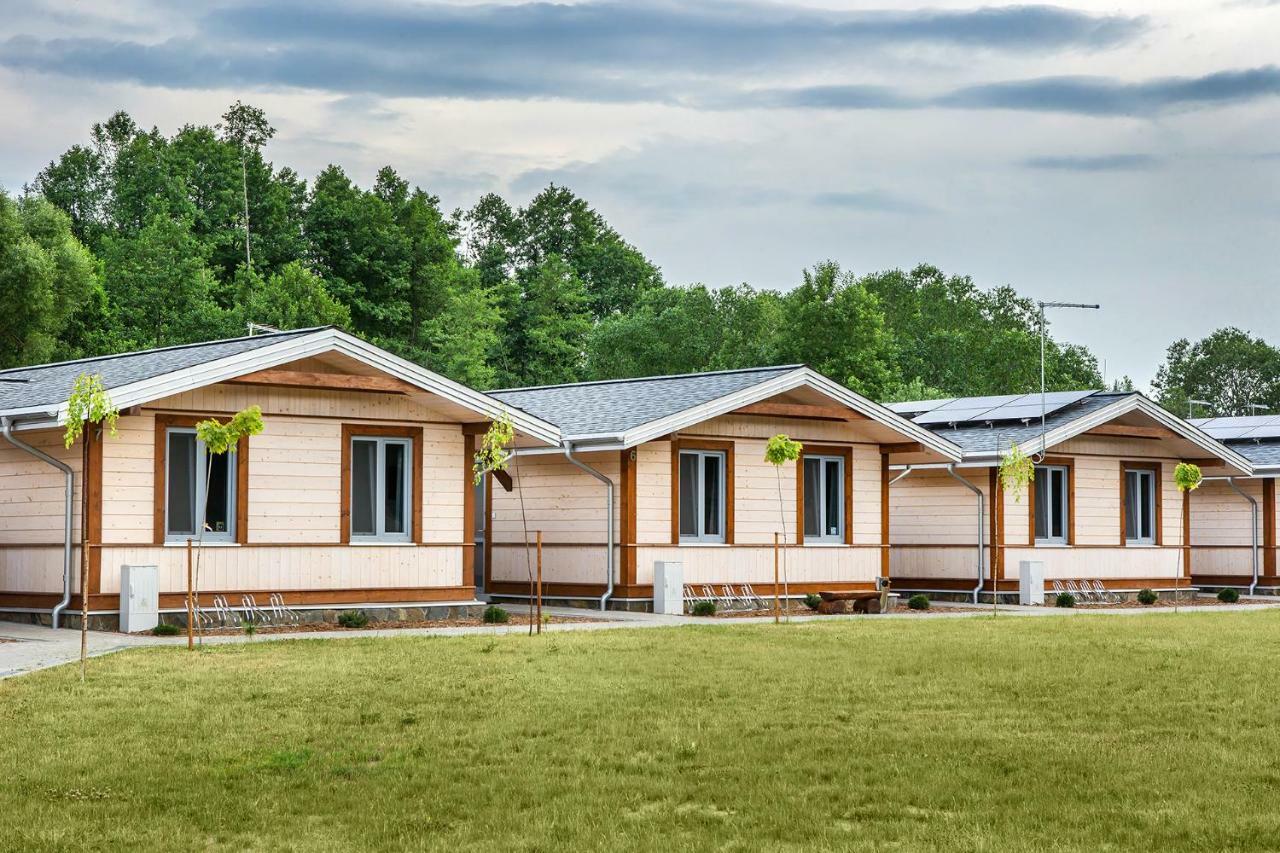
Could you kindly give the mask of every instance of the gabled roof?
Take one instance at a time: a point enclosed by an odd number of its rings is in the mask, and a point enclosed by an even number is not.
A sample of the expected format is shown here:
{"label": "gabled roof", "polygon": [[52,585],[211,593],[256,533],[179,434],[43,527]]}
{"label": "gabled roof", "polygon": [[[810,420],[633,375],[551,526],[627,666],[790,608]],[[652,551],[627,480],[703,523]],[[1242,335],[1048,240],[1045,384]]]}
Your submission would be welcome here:
{"label": "gabled roof", "polygon": [[[115,405],[122,409],[324,353],[340,353],[490,419],[508,410],[501,402],[334,328],[320,327],[156,349],[0,371],[0,416],[22,419],[18,427],[25,429],[56,426],[65,422],[68,396],[75,378],[82,373],[99,374]],[[513,425],[524,434],[550,444],[559,444],[560,432],[553,424],[522,411],[510,412]]]}
{"label": "gabled roof", "polygon": [[950,459],[959,459],[959,450],[947,440],[800,364],[749,369],[511,389],[490,392],[496,399],[559,425],[564,443],[633,446],[803,386],[817,391],[837,402]]}
{"label": "gabled roof", "polygon": [[1193,424],[1178,417],[1137,392],[1091,392],[1074,402],[1046,416],[1043,428],[1038,417],[1016,420],[952,426],[942,424],[932,425],[933,430],[962,448],[966,460],[992,459],[1006,452],[1016,442],[1025,454],[1040,453],[1087,431],[1131,412],[1141,413],[1209,454],[1243,471],[1252,471],[1250,461],[1235,449],[1217,440]]}
{"label": "gabled roof", "polygon": [[1273,476],[1280,472],[1280,415],[1253,415],[1191,419],[1190,423],[1204,430],[1249,460],[1253,465],[1255,474]]}

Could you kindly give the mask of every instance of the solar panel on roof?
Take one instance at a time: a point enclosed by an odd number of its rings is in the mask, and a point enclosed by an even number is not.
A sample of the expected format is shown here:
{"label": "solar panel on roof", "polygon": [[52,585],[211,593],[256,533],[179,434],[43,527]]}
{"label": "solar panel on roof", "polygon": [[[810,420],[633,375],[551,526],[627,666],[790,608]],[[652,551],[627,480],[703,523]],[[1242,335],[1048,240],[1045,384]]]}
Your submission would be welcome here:
{"label": "solar panel on roof", "polygon": [[1218,441],[1233,440],[1243,438],[1251,432],[1252,428],[1240,426],[1229,426],[1221,427],[1211,426],[1209,427],[1202,427],[1203,431]]}
{"label": "solar panel on roof", "polygon": [[[1039,420],[1042,411],[1040,403],[1033,404],[1005,406],[989,411],[983,415],[983,420],[999,421],[1033,419]],[[1056,407],[1047,405],[1044,411],[1046,415],[1051,414],[1064,406],[1061,405]]]}
{"label": "solar panel on roof", "polygon": [[921,425],[933,424],[964,423],[973,421],[979,418],[988,408],[976,408],[955,409],[941,408],[912,418],[914,422]]}
{"label": "solar panel on roof", "polygon": [[985,411],[1013,402],[1025,395],[993,395],[989,396],[956,398],[950,401],[945,405],[937,408],[944,409],[974,409]]}
{"label": "solar panel on roof", "polygon": [[940,398],[942,399],[903,402],[887,404],[887,408],[896,413],[922,413],[931,411],[941,406],[954,401],[956,398]]}
{"label": "solar panel on roof", "polygon": [[1248,430],[1243,437],[1253,439],[1273,439],[1280,438],[1280,423],[1268,423]]}

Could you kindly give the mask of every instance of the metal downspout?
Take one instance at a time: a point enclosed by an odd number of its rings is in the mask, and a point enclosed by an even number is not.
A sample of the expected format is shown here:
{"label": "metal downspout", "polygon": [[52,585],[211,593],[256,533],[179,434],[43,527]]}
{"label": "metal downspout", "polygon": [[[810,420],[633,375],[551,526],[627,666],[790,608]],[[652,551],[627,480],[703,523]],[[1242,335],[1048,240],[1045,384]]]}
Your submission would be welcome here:
{"label": "metal downspout", "polygon": [[[985,529],[985,497],[980,489],[955,472],[955,464],[948,464],[946,469],[950,476],[958,481],[978,496],[978,559],[977,563],[978,575],[977,583],[972,591],[973,601],[975,605],[979,603],[979,595],[984,582]],[[998,590],[993,588],[993,597],[997,594]]]}
{"label": "metal downspout", "polygon": [[16,438],[12,433],[13,421],[8,417],[2,417],[0,421],[0,433],[9,444],[55,467],[65,474],[63,597],[51,611],[51,623],[53,628],[58,628],[61,614],[69,605],[72,594],[72,558],[74,471],[66,464]]}
{"label": "metal downspout", "polygon": [[1257,501],[1238,487],[1233,476],[1225,478],[1229,487],[1251,504],[1252,522],[1252,579],[1247,594],[1253,596],[1259,581],[1259,554],[1258,531],[1259,511]]}
{"label": "metal downspout", "polygon": [[603,474],[574,457],[571,443],[566,443],[564,449],[565,459],[605,484],[606,488],[606,549],[607,585],[606,592],[600,597],[600,610],[604,612],[608,599],[612,596],[614,589],[614,563],[613,482]]}

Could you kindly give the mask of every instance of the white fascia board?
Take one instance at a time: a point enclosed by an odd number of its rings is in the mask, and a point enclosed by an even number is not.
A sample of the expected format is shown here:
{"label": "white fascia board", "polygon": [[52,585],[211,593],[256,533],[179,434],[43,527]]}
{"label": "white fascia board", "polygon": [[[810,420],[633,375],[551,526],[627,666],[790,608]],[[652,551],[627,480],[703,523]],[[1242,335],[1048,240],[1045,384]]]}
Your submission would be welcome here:
{"label": "white fascia board", "polygon": [[[507,412],[515,427],[525,434],[550,444],[559,444],[559,432],[557,428],[520,410],[513,410],[495,399],[454,382],[335,329],[324,329],[314,333],[284,340],[279,343],[154,377],[110,390],[114,405],[121,409],[235,378],[242,375],[328,352],[339,352],[487,417],[496,417]],[[58,408],[58,424],[65,423],[67,405],[64,401]]]}
{"label": "white fascia board", "polygon": [[[1249,474],[1254,470],[1249,460],[1199,429],[1142,396],[1135,394],[1051,430],[1043,437],[1043,441],[1038,437],[1023,443],[1020,448],[1028,455],[1043,453],[1054,446],[1135,410],[1147,415],[1175,433],[1208,453]],[[987,450],[970,456],[981,457],[995,455]]]}
{"label": "white fascia board", "polygon": [[750,404],[802,386],[811,388],[832,398],[837,402],[916,441],[949,459],[960,461],[961,450],[950,442],[807,368],[798,368],[770,379],[725,396],[687,409],[670,416],[641,425],[620,436],[572,436],[565,439],[586,444],[591,438],[619,440],[624,448],[635,446],[679,430],[723,415]]}

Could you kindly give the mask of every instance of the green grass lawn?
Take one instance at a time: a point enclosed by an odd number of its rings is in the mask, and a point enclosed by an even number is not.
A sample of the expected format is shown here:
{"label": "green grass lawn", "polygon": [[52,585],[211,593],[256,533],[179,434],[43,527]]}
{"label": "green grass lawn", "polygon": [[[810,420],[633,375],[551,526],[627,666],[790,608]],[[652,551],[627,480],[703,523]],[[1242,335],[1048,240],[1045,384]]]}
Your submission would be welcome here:
{"label": "green grass lawn", "polygon": [[734,626],[495,637],[305,640],[216,647],[193,655],[177,648],[131,651],[92,661],[89,682],[81,687],[74,665],[0,683],[0,810],[5,849],[355,849],[546,850],[583,849],[1191,850],[1274,849],[1280,840],[1280,612],[942,620],[881,620],[784,626]]}

